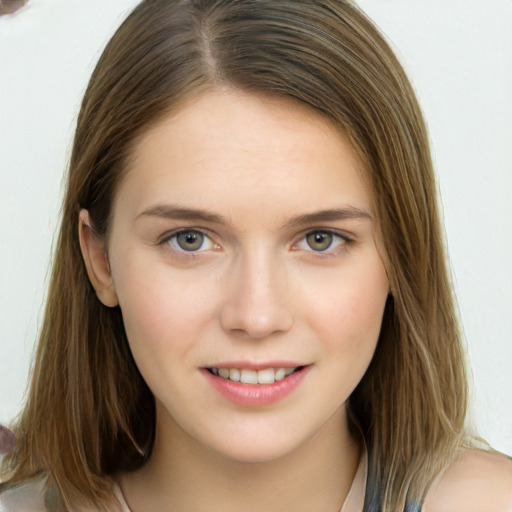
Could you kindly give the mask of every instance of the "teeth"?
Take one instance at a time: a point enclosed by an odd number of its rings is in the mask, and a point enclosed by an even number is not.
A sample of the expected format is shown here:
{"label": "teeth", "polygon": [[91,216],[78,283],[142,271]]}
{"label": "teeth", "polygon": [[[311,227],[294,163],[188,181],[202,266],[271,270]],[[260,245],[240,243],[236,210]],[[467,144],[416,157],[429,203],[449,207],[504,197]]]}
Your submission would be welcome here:
{"label": "teeth", "polygon": [[236,369],[230,369],[229,372],[229,379],[233,381],[240,381],[241,375],[241,374],[240,370]]}
{"label": "teeth", "polygon": [[269,384],[282,380],[293,373],[298,368],[268,368],[256,371],[257,370],[230,368],[210,368],[211,373],[220,377],[234,381],[253,385],[258,384],[262,385]]}
{"label": "teeth", "polygon": [[280,368],[275,371],[275,381],[279,381],[283,379],[286,375],[286,369],[282,368]]}
{"label": "teeth", "polygon": [[240,382],[247,384],[257,384],[258,382],[258,372],[253,370],[246,369],[242,369],[240,373]]}
{"label": "teeth", "polygon": [[274,373],[274,369],[270,368],[269,369],[259,370],[257,373],[257,379],[259,384],[270,384],[274,383],[275,379]]}
{"label": "teeth", "polygon": [[229,370],[225,368],[219,368],[218,371],[219,375],[224,378],[229,378]]}

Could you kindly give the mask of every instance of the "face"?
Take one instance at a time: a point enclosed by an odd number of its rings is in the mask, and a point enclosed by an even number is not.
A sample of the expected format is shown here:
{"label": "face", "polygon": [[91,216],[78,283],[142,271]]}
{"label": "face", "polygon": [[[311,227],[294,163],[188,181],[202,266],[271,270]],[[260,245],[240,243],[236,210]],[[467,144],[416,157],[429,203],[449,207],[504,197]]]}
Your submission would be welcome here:
{"label": "face", "polygon": [[115,197],[108,252],[113,283],[136,364],[157,400],[157,436],[174,431],[201,447],[238,461],[269,461],[293,452],[345,415],[345,403],[367,368],[376,346],[388,289],[387,276],[378,249],[370,194],[362,175],[362,168],[347,141],[325,119],[294,103],[228,90],[207,91],[152,129],[136,144],[134,158]]}

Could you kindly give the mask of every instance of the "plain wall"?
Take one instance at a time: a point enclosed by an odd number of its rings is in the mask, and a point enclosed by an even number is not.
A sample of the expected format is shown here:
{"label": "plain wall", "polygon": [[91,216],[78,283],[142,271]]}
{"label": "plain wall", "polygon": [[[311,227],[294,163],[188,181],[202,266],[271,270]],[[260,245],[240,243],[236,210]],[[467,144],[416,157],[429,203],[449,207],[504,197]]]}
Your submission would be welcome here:
{"label": "plain wall", "polygon": [[[446,230],[454,281],[474,380],[474,417],[481,435],[502,451],[512,454],[512,206],[512,2],[508,0],[360,0],[360,4],[383,30],[404,64],[417,91],[429,126],[444,211]],[[56,231],[61,195],[61,182],[69,155],[72,134],[81,96],[101,49],[130,8],[138,2],[134,0],[33,0],[28,8],[13,16],[0,19],[0,422],[8,424],[20,408],[42,310],[53,237]]]}

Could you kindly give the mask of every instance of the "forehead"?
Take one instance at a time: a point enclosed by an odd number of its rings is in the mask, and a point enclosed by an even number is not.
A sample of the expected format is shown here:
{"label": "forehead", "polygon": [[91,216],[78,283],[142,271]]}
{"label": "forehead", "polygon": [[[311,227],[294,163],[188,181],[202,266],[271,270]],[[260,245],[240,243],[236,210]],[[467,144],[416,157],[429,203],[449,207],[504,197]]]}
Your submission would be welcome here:
{"label": "forehead", "polygon": [[134,210],[152,203],[179,203],[184,206],[250,211],[268,209],[285,214],[287,209],[314,209],[320,206],[336,208],[345,205],[370,207],[369,192],[364,179],[363,167],[349,142],[329,120],[295,101],[276,97],[268,97],[227,89],[202,92],[145,133],[136,143],[126,177],[117,193],[116,202],[129,201]]}

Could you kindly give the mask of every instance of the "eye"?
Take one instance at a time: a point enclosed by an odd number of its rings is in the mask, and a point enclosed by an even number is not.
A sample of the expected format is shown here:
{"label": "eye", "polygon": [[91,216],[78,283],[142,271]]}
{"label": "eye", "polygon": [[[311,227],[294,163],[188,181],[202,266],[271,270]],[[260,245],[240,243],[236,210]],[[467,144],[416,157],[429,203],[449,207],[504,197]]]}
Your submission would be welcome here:
{"label": "eye", "polygon": [[201,231],[193,230],[185,230],[187,231],[181,231],[173,234],[165,241],[174,249],[181,252],[202,252],[216,247],[211,238]]}
{"label": "eye", "polygon": [[300,240],[296,246],[299,250],[319,252],[320,253],[331,252],[339,246],[349,241],[348,238],[334,232],[317,230],[307,233],[304,238]]}
{"label": "eye", "polygon": [[332,245],[334,236],[330,233],[322,232],[313,232],[315,233],[310,233],[306,236],[306,240],[308,245],[312,250],[317,251],[324,251],[328,249]]}

